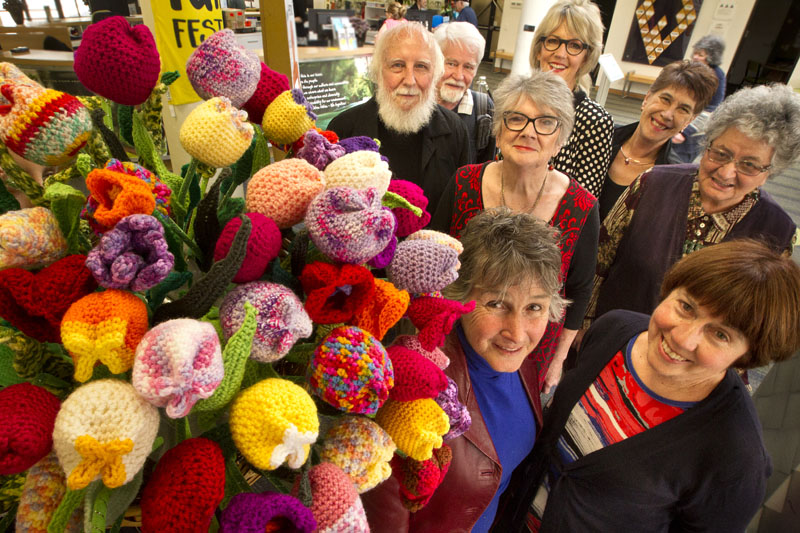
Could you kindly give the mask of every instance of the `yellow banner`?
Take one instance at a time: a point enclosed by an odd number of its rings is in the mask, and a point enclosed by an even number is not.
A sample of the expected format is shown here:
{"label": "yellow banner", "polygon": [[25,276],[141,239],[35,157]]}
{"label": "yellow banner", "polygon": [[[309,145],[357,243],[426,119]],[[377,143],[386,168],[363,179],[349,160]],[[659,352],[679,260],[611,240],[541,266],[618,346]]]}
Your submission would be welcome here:
{"label": "yellow banner", "polygon": [[155,21],[156,41],[162,64],[162,73],[176,70],[180,72],[180,78],[169,86],[170,103],[178,105],[201,100],[192,87],[186,75],[186,63],[191,54],[205,39],[223,28],[223,21],[220,0],[152,0],[151,5]]}

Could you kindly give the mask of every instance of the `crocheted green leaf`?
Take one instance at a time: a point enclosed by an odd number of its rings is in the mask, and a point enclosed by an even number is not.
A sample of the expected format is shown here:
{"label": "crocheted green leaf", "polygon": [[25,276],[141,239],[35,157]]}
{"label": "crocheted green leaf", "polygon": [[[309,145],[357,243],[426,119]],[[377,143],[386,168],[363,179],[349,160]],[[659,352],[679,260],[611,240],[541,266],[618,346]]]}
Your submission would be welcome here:
{"label": "crocheted green leaf", "polygon": [[207,272],[210,268],[213,262],[214,248],[221,232],[221,228],[217,214],[220,187],[223,181],[230,173],[230,169],[226,168],[221,173],[206,195],[200,202],[197,209],[193,226],[195,236],[195,240],[203,252],[203,261],[199,262],[199,266],[202,271]]}
{"label": "crocheted green leaf", "polygon": [[14,523],[18,507],[18,502],[16,502],[10,506],[3,517],[0,521],[0,533],[7,531],[9,527]]}
{"label": "crocheted green leaf", "polygon": [[251,176],[261,169],[270,164],[271,160],[268,142],[260,126],[254,124],[254,146],[252,159]]}
{"label": "crocheted green leaf", "polygon": [[16,372],[13,365],[14,357],[14,352],[6,346],[0,344],[0,389],[15,384],[20,383],[24,381]]}
{"label": "crocheted green leaf", "polygon": [[223,351],[224,376],[222,381],[209,399],[200,399],[194,407],[199,411],[207,411],[220,409],[229,403],[235,394],[239,391],[251,348],[257,325],[256,319],[258,312],[248,301],[244,303],[245,317],[240,329],[231,336]]}
{"label": "crocheted green leaf", "polygon": [[171,271],[168,275],[161,283],[146,292],[149,307],[154,310],[160,306],[168,293],[181,287],[193,278],[193,274],[188,271]]}
{"label": "crocheted green leaf", "polygon": [[118,106],[118,118],[120,130],[120,135],[124,141],[130,145],[134,145],[132,134],[132,118],[134,110],[133,106],[123,105]]}
{"label": "crocheted green leaf", "polygon": [[245,207],[245,202],[244,198],[230,198],[223,207],[218,210],[218,218],[221,226],[225,226],[230,220],[244,211]]}
{"label": "crocheted green leaf", "polygon": [[74,166],[80,173],[85,179],[90,172],[96,168],[93,163],[91,158],[88,154],[83,153],[79,154]]}
{"label": "crocheted green leaf", "polygon": [[168,86],[178,79],[180,76],[180,71],[168,71],[163,73],[161,78],[161,82]]}
{"label": "crocheted green leaf", "polygon": [[128,161],[130,160],[124,148],[119,140],[112,130],[107,125],[105,120],[107,116],[105,109],[100,108],[90,110],[90,116],[95,130],[101,134],[103,140],[109,149],[113,157],[121,161]]}
{"label": "crocheted green leaf", "polygon": [[0,143],[0,167],[5,172],[7,180],[12,186],[26,194],[33,204],[47,206],[47,202],[43,199],[44,190],[42,186],[33,179],[30,175],[17,165],[4,144]]}
{"label": "crocheted green leaf", "polygon": [[68,244],[68,254],[81,253],[81,249],[79,237],[80,233],[80,213],[86,203],[86,199],[80,191],[64,183],[54,183],[46,189],[44,197],[50,202],[50,207]]}
{"label": "crocheted green leaf", "polygon": [[20,205],[18,201],[7,189],[5,185],[4,181],[0,180],[0,215],[10,211],[20,210]]}
{"label": "crocheted green leaf", "polygon": [[252,227],[250,219],[245,216],[241,216],[242,223],[234,239],[229,252],[227,256],[213,265],[209,272],[196,282],[182,299],[162,305],[154,312],[154,325],[170,319],[179,317],[200,318],[209,310],[217,299],[222,296],[227,287],[240,268],[246,253],[246,247]]}
{"label": "crocheted green leaf", "polygon": [[402,196],[388,190],[382,198],[382,205],[386,207],[393,208],[398,207],[407,209],[413,212],[417,217],[421,217],[423,213],[422,209],[410,203]]}

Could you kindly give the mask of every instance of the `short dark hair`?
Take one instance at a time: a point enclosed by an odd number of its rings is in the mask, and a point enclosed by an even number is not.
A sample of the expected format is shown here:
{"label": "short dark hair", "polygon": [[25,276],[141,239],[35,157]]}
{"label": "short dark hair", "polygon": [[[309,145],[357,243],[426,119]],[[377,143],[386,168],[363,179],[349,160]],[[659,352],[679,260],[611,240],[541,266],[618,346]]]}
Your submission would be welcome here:
{"label": "short dark hair", "polygon": [[662,301],[675,289],[683,289],[711,312],[742,333],[748,342],[749,351],[732,365],[739,368],[753,368],[788,359],[800,346],[800,267],[790,258],[777,253],[755,240],[741,239],[708,246],[683,258],[667,272],[661,287]]}
{"label": "short dark hair", "polygon": [[650,94],[671,86],[680,87],[690,92],[696,101],[694,113],[698,114],[708,105],[717,88],[718,80],[713,70],[708,66],[702,63],[685,60],[672,63],[662,68],[661,72],[649,89]]}

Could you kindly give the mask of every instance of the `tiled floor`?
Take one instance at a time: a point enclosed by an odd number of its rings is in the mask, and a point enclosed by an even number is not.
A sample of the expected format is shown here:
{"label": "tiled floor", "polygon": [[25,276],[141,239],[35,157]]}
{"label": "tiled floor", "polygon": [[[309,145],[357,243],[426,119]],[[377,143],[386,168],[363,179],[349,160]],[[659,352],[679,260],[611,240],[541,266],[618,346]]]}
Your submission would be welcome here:
{"label": "tiled floor", "polygon": [[[748,533],[800,533],[800,357],[796,354],[793,359],[771,366],[753,397],[762,423],[765,443],[773,461],[773,473],[768,481],[765,504],[748,528]],[[795,165],[779,175],[771,177],[764,187],[790,215],[796,223],[800,224],[800,165]],[[627,124],[638,119],[641,99],[633,98],[623,98],[614,94],[609,94],[605,108],[613,115],[616,124]],[[478,75],[486,76],[490,89],[494,89],[506,75],[494,72],[491,63],[483,62],[479,68]],[[800,251],[794,255],[795,260],[800,262]]]}

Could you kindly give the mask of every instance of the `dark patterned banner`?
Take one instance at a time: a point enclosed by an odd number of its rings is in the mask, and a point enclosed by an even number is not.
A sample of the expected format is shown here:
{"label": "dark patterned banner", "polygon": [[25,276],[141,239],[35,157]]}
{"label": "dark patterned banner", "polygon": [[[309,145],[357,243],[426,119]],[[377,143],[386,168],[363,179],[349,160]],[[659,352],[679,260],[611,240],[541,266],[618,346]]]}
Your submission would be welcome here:
{"label": "dark patterned banner", "polygon": [[631,62],[663,66],[675,61],[683,59],[703,0],[639,0],[631,27],[622,60]]}

